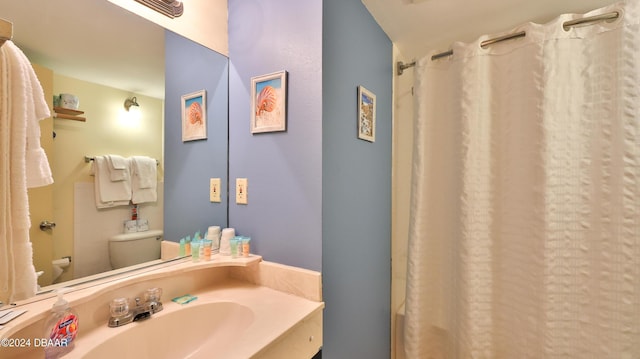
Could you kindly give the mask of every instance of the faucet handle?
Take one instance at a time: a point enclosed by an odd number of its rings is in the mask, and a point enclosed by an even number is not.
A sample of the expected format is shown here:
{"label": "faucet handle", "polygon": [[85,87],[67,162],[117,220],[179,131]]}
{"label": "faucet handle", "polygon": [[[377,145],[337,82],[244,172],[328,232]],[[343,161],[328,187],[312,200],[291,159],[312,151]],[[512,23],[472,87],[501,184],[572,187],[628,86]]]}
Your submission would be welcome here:
{"label": "faucet handle", "polygon": [[133,318],[132,313],[129,306],[129,298],[116,298],[111,301],[109,305],[111,315],[108,324],[109,327],[118,327],[126,324],[131,322]]}
{"label": "faucet handle", "polygon": [[111,301],[110,306],[110,312],[112,317],[122,317],[128,314],[129,312],[129,303],[127,298],[116,298]]}
{"label": "faucet handle", "polygon": [[162,288],[151,288],[146,291],[144,295],[147,303],[148,303],[152,313],[156,313],[162,310],[163,306],[160,300],[162,293]]}
{"label": "faucet handle", "polygon": [[150,302],[154,301],[159,302],[162,295],[162,289],[157,287],[147,289],[145,293],[144,292],[145,301]]}

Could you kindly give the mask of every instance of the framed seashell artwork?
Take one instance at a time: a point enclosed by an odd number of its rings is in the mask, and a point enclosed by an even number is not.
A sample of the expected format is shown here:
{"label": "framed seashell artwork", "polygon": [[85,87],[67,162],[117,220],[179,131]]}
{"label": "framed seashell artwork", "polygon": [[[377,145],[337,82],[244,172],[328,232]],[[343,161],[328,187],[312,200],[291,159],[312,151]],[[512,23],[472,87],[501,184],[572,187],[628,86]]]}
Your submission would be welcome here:
{"label": "framed seashell artwork", "polygon": [[182,140],[183,142],[208,138],[207,137],[207,127],[206,104],[206,94],[205,89],[181,96],[182,102]]}
{"label": "framed seashell artwork", "polygon": [[254,77],[251,80],[251,134],[259,133],[286,131],[287,87],[287,72],[283,70],[275,73]]}
{"label": "framed seashell artwork", "polygon": [[357,117],[358,138],[364,140],[371,142],[375,142],[376,120],[376,95],[362,86],[358,86],[358,101],[357,99],[358,111]]}

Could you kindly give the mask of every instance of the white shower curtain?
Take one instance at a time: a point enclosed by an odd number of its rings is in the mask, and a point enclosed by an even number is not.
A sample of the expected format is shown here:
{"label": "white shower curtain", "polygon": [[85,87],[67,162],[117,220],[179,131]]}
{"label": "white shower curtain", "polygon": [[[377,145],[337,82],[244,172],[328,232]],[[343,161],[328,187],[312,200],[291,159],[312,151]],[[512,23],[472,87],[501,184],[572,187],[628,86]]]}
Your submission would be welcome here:
{"label": "white shower curtain", "polygon": [[[470,44],[453,44],[454,56],[434,61],[428,56],[418,61],[415,82],[416,116],[406,305],[405,348],[407,358],[640,358],[640,7],[637,0],[600,9],[584,15],[563,15],[546,25],[526,24],[508,32],[527,31],[524,38],[500,42],[483,49],[479,43],[493,36],[485,36]],[[618,10],[620,19],[563,30],[565,21]]]}

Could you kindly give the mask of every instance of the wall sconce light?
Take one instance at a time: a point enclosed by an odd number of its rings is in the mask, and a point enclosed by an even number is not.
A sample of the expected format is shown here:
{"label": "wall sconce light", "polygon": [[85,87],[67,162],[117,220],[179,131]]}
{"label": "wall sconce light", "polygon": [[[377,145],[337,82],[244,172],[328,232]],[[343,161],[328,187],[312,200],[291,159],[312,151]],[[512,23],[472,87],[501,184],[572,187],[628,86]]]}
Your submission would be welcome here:
{"label": "wall sconce light", "polygon": [[131,107],[134,106],[139,107],[139,105],[137,102],[137,98],[135,97],[130,97],[132,98],[127,98],[124,103],[124,108],[129,112]]}
{"label": "wall sconce light", "polygon": [[170,18],[174,18],[178,17],[182,15],[184,11],[184,7],[182,1],[172,0],[134,0]]}

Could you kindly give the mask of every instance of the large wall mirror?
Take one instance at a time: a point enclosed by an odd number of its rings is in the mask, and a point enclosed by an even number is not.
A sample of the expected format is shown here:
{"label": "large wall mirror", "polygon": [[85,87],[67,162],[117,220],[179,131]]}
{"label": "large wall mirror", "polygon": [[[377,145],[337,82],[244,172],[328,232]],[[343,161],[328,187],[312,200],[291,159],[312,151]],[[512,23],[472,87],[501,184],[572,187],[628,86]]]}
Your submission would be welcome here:
{"label": "large wall mirror", "polygon": [[[30,235],[34,250],[34,263],[39,274],[39,286],[59,285],[88,276],[94,277],[113,269],[109,256],[108,239],[124,231],[124,221],[131,218],[133,205],[97,209],[90,161],[84,158],[112,154],[128,157],[139,155],[155,158],[158,163],[157,201],[137,206],[138,217],[148,220],[150,229],[163,230],[165,239],[174,241],[196,230],[205,230],[207,225],[226,225],[226,195],[221,204],[201,204],[209,207],[199,211],[206,221],[193,216],[181,227],[165,220],[166,205],[165,181],[171,182],[170,201],[174,202],[172,208],[180,211],[181,203],[175,200],[176,194],[175,186],[184,186],[179,176],[172,175],[167,171],[185,171],[191,165],[206,170],[207,176],[220,177],[226,189],[227,157],[227,100],[228,62],[226,57],[192,42],[107,1],[43,0],[0,0],[1,17],[13,22],[14,34],[13,42],[25,53],[34,66],[49,100],[64,92],[79,97],[79,108],[83,113],[74,118],[54,118],[42,122],[43,146],[48,146],[47,150],[55,181],[53,185],[29,191],[32,226]],[[207,139],[185,143],[176,139],[180,134],[180,93],[187,93],[196,90],[205,89],[211,105]],[[165,62],[165,53],[176,53],[166,46],[170,46],[187,58],[208,59],[200,66],[215,75],[215,86],[178,80],[190,78],[181,72],[193,67],[172,68],[168,77],[173,89],[165,93],[165,63],[175,67],[177,59]],[[124,103],[134,96],[140,106],[135,116],[125,110]],[[39,223],[45,220],[56,224],[53,229],[40,230]],[[191,156],[191,161],[183,159],[195,149],[206,154]],[[198,206],[197,200],[191,200],[183,206]],[[222,149],[214,154],[219,160],[212,161],[212,150]],[[216,149],[206,149],[215,142]]]}

